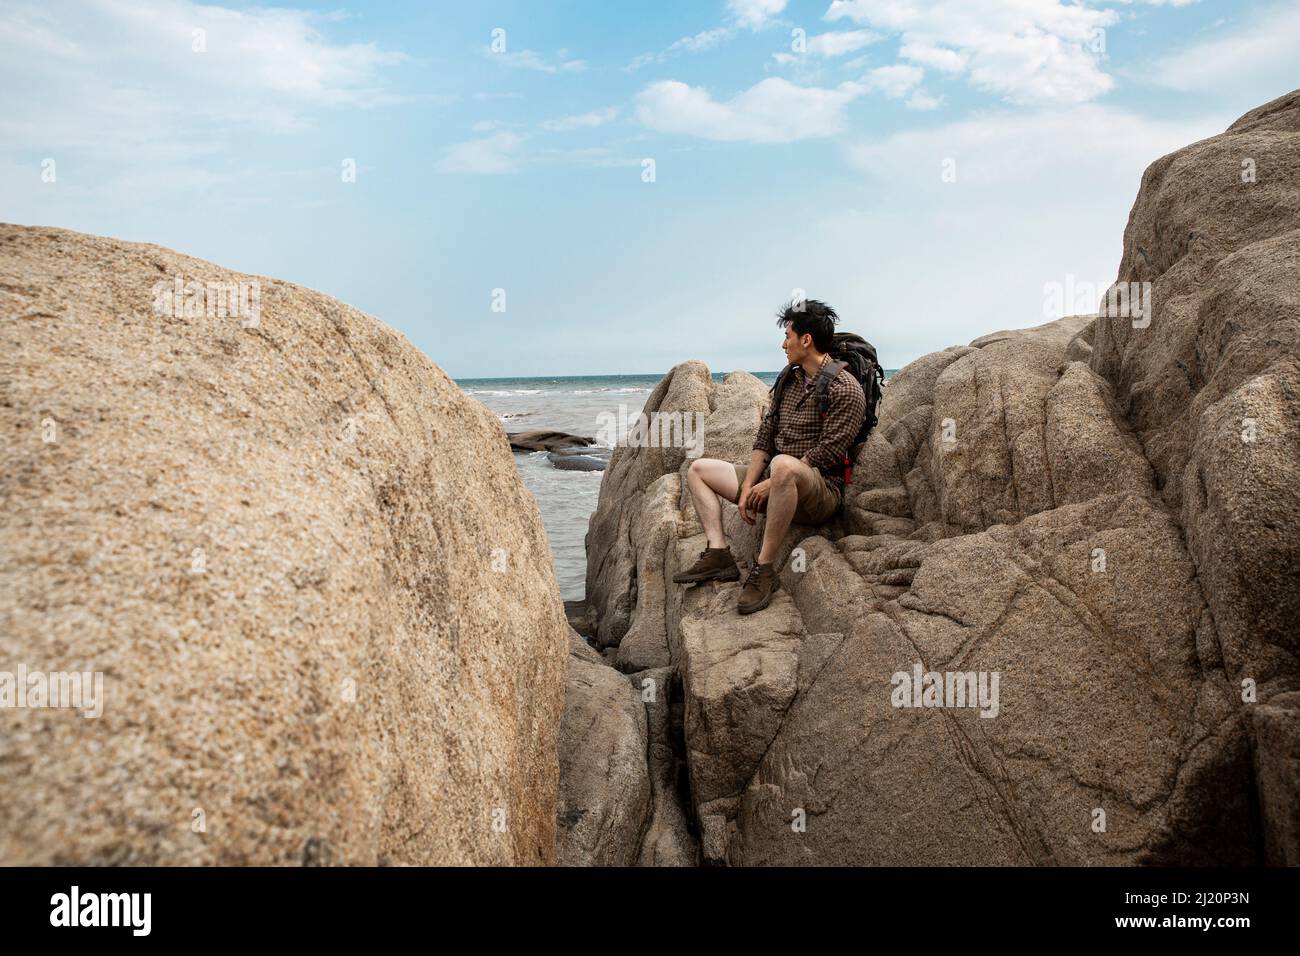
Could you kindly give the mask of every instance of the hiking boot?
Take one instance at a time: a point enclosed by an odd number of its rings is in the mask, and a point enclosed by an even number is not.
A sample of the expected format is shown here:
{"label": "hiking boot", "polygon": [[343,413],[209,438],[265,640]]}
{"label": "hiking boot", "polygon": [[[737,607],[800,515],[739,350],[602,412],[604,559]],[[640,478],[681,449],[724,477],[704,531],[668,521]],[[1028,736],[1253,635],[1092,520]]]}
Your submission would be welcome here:
{"label": "hiking boot", "polygon": [[737,609],[740,614],[748,614],[764,609],[769,605],[773,593],[781,586],[773,563],[761,564],[756,563],[748,573],[738,599]]}
{"label": "hiking boot", "polygon": [[692,566],[685,571],[674,574],[673,583],[693,583],[709,580],[734,581],[740,579],[740,570],[728,546],[721,548],[706,548]]}

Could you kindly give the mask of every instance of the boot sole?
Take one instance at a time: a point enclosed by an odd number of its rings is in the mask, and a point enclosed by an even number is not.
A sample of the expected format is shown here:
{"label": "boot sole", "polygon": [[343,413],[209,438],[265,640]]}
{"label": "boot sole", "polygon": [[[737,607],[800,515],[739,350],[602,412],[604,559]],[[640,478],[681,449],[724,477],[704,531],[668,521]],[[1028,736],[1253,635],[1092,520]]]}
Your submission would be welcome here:
{"label": "boot sole", "polygon": [[741,575],[739,567],[734,567],[730,569],[719,569],[694,575],[680,574],[673,577],[673,583],[683,584],[688,583],[697,583],[710,580],[731,581],[738,581]]}

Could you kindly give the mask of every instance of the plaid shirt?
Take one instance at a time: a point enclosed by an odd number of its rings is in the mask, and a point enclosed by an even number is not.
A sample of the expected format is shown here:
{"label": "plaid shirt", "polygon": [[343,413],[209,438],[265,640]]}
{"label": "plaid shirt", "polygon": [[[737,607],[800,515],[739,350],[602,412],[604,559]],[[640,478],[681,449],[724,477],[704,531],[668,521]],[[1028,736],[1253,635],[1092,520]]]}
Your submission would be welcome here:
{"label": "plaid shirt", "polygon": [[864,420],[866,403],[862,387],[847,368],[842,370],[829,389],[827,414],[824,421],[820,416],[813,386],[816,378],[806,376],[801,366],[796,366],[783,392],[779,416],[775,423],[770,412],[764,416],[752,448],[766,452],[770,458],[779,453],[801,458],[806,456],[812,466],[820,469],[829,485],[842,493],[844,473],[844,457]]}

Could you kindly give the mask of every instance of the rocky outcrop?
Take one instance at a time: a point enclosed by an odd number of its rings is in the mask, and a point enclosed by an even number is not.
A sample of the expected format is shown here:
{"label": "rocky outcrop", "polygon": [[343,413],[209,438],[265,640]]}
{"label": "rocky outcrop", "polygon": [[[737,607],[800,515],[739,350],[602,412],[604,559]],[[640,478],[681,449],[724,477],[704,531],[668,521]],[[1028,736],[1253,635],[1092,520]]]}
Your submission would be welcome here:
{"label": "rocky outcrop", "polygon": [[[558,781],[556,733],[563,711],[567,628],[541,521],[510,454],[501,424],[400,335],[347,305],[289,283],[235,273],[161,248],[55,230],[0,226],[0,409],[4,430],[0,559],[0,668],[103,673],[103,716],[88,720],[68,709],[0,709],[0,862],[7,864],[544,864],[553,862]],[[224,292],[256,282],[258,312],[229,314]],[[189,285],[183,299],[155,304],[177,278]]]}
{"label": "rocky outcrop", "polygon": [[561,791],[558,811],[557,863],[568,866],[692,866],[698,863],[698,850],[676,792],[678,762],[673,746],[672,669],[652,669],[629,677],[612,668],[575,631],[570,636],[569,682],[559,744]]}
{"label": "rocky outcrop", "polygon": [[1150,283],[1151,319],[1147,328],[1121,318],[1099,320],[1091,366],[1111,384],[1155,472],[1161,497],[1176,514],[1195,562],[1230,676],[1263,684],[1265,697],[1294,683],[1300,652],[1300,573],[1295,532],[1300,519],[1300,268],[1300,95],[1299,90],[1248,113],[1226,132],[1159,159],[1147,169],[1125,232],[1118,284]]}
{"label": "rocky outcrop", "polygon": [[[1083,316],[995,334],[921,358],[889,379],[877,427],[858,458],[842,518],[822,528],[792,528],[781,550],[781,589],[766,610],[743,618],[734,612],[738,584],[671,585],[671,576],[705,545],[684,490],[685,460],[659,449],[617,449],[588,535],[589,607],[601,645],[621,670],[670,667],[680,678],[684,707],[681,748],[691,784],[685,805],[705,862],[737,864],[1243,864],[1300,860],[1298,792],[1300,559],[1300,95],[1292,94],[1245,117],[1225,133],[1157,161],[1147,172],[1129,224],[1119,281],[1151,283],[1148,314]],[[686,363],[667,376],[646,407],[709,409],[711,455],[744,462],[766,393],[738,376],[725,417],[700,363]],[[757,533],[725,507],[734,550],[751,553]],[[1246,158],[1254,162],[1255,182],[1240,181]]]}
{"label": "rocky outcrop", "polygon": [[[603,648],[620,644],[638,612],[638,544],[645,537],[634,529],[650,486],[666,475],[677,473],[686,463],[689,449],[683,444],[646,443],[640,446],[621,445],[615,449],[602,479],[598,507],[589,524],[586,545],[588,559],[586,600],[598,622],[597,645]],[[721,383],[714,383],[704,363],[687,362],[672,369],[650,394],[642,408],[645,415],[682,414],[703,416],[704,456],[740,460],[751,444],[768,388],[747,372],[734,372]],[[651,603],[663,600],[658,589],[645,599]],[[661,657],[647,658],[664,664]],[[684,488],[673,493],[685,494]]]}
{"label": "rocky outcrop", "polygon": [[559,738],[560,778],[562,783],[558,809],[557,863],[567,866],[606,865],[629,866],[635,862],[651,806],[651,788],[647,758],[647,715],[638,695],[626,678],[607,664],[576,632],[571,632],[565,709]]}

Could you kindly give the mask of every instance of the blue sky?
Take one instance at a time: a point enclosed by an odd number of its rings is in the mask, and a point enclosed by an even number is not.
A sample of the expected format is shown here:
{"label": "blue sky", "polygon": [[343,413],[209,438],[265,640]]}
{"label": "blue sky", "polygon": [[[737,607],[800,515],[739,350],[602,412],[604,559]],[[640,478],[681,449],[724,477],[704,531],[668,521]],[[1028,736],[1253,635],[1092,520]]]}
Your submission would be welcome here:
{"label": "blue sky", "polygon": [[[835,305],[848,328],[871,338],[889,368],[993,330],[1045,322],[1047,285],[1102,286],[1116,275],[1124,225],[1144,167],[1157,156],[1221,130],[1241,113],[1300,85],[1300,3],[989,0],[702,0],[251,5],[200,6],[179,0],[5,3],[0,4],[0,218],[157,243],[240,270],[288,279],[339,297],[395,326],[453,376],[658,372],[693,357],[719,371],[775,369],[782,361],[773,313],[797,289]],[[55,181],[41,178],[47,159],[55,160]]]}

